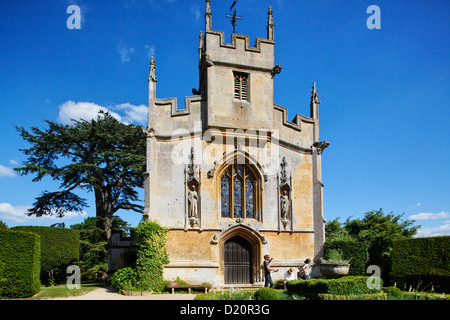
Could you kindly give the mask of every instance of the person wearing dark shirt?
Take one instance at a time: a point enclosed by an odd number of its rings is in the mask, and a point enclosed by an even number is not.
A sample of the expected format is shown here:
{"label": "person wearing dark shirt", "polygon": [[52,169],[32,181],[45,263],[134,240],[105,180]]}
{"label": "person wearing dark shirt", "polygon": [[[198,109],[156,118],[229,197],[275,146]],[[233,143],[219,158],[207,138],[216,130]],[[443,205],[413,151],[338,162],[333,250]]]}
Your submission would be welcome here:
{"label": "person wearing dark shirt", "polygon": [[263,286],[273,288],[274,285],[271,276],[271,271],[276,272],[280,269],[278,269],[270,268],[270,262],[274,259],[269,257],[271,256],[269,255],[265,255],[264,258],[265,285]]}

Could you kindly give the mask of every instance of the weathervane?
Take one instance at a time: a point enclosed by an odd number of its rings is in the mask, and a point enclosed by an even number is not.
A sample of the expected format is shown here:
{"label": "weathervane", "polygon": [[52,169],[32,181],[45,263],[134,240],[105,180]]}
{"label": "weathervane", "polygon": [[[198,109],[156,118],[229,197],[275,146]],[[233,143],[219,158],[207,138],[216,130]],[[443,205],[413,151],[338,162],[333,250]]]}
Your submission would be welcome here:
{"label": "weathervane", "polygon": [[233,27],[233,33],[235,33],[235,28],[236,26],[238,21],[242,19],[242,17],[237,15],[236,14],[236,4],[238,0],[233,0],[233,2],[230,8],[230,11],[233,10],[233,14],[227,14],[226,17],[229,18]]}

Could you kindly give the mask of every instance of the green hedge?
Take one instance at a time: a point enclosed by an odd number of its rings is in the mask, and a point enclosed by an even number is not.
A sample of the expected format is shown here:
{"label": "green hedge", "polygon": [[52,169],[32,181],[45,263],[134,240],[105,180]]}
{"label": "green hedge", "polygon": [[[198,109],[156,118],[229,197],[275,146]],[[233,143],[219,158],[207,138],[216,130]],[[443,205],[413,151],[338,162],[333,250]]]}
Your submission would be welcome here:
{"label": "green hedge", "polygon": [[30,232],[38,234],[40,236],[41,256],[41,280],[47,280],[49,271],[53,270],[57,281],[64,279],[66,275],[66,268],[77,261],[79,257],[79,231],[70,229],[53,227],[37,226],[21,226],[12,228],[10,230],[18,230]]}
{"label": "green hedge", "polygon": [[343,241],[339,241],[329,241],[325,242],[324,256],[325,260],[329,258],[328,253],[332,250],[339,250],[342,254],[342,258],[345,260],[351,259],[350,262],[351,266],[349,271],[349,275],[356,276],[361,276],[366,275],[366,265],[369,257],[368,252],[368,247],[366,243],[356,241],[356,240]]}
{"label": "green hedge", "polygon": [[20,231],[0,230],[0,297],[13,298],[25,298],[31,296],[40,291],[40,283],[39,279],[40,267],[40,239],[38,235],[33,233]]}
{"label": "green hedge", "polygon": [[286,286],[289,292],[301,295],[304,294],[311,294],[316,295],[320,294],[343,295],[350,296],[381,293],[382,281],[380,285],[380,290],[376,289],[370,289],[367,285],[367,279],[370,277],[362,276],[347,276],[336,279],[327,279],[319,278],[307,280],[303,280],[287,281]]}
{"label": "green hedge", "polygon": [[391,282],[397,282],[397,287],[408,289],[411,285],[414,290],[429,290],[432,286],[436,292],[450,292],[450,236],[442,236],[440,237],[420,238],[395,240],[393,244],[391,277]]}

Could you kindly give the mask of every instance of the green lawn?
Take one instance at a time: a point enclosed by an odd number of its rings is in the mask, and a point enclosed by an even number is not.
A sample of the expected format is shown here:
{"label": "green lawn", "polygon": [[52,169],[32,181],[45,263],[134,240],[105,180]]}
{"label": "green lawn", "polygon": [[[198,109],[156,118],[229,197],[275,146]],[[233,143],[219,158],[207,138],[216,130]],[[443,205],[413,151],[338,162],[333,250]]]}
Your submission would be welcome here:
{"label": "green lawn", "polygon": [[62,284],[52,287],[42,287],[40,292],[33,296],[33,298],[50,298],[63,297],[76,296],[84,294],[88,292],[96,289],[105,286],[105,284],[100,282],[91,282],[87,283],[82,283],[80,289],[69,289],[66,284]]}

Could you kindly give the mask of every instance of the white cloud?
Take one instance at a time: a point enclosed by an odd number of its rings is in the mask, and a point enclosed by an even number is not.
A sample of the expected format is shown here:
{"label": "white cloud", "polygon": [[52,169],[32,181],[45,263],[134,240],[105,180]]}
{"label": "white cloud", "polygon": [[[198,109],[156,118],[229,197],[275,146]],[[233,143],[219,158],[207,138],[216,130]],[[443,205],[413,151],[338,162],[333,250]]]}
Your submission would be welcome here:
{"label": "white cloud", "polygon": [[0,165],[0,177],[14,177],[15,175],[14,170],[12,168],[6,167],[2,165]]}
{"label": "white cloud", "polygon": [[130,60],[130,54],[134,53],[134,48],[128,48],[121,44],[119,44],[118,48],[118,52],[121,58],[121,62],[123,63],[131,61]]}
{"label": "white cloud", "polygon": [[79,120],[83,119],[89,121],[89,120],[97,118],[99,111],[109,112],[112,116],[122,122],[122,118],[116,113],[110,111],[106,108],[98,105],[94,103],[86,102],[76,102],[69,100],[59,106],[60,110],[58,116],[58,120],[63,124],[68,125],[72,124],[72,119]]}
{"label": "white cloud", "polygon": [[201,13],[200,8],[197,4],[195,4],[190,7],[190,11],[193,15],[196,21],[199,21],[201,17]]}
{"label": "white cloud", "polygon": [[147,55],[149,59],[153,56],[155,55],[155,46],[145,45],[145,50],[146,48]]}
{"label": "white cloud", "polygon": [[[6,222],[10,222],[20,224],[31,222],[48,221],[61,221],[61,218],[58,218],[54,215],[47,215],[40,217],[32,216],[28,216],[27,213],[31,206],[14,206],[8,203],[0,203],[0,220]],[[65,214],[64,218],[66,219],[77,218],[82,217],[86,219],[87,215],[86,211],[76,212],[70,211]]]}
{"label": "white cloud", "polygon": [[124,103],[122,104],[116,105],[112,107],[113,109],[124,112],[125,114],[122,118],[122,122],[127,123],[133,123],[146,124],[148,115],[148,108],[146,105],[142,105],[136,106],[129,103]]}
{"label": "white cloud", "polygon": [[446,212],[442,211],[438,213],[421,213],[414,215],[412,215],[408,218],[411,220],[428,220],[441,219],[450,217],[450,212]]}
{"label": "white cloud", "polygon": [[424,227],[419,228],[416,237],[428,237],[441,236],[450,235],[450,221],[446,221],[446,223],[442,225],[435,227]]}
{"label": "white cloud", "polygon": [[0,203],[0,216],[2,217],[0,220],[9,220],[18,223],[22,223],[28,221],[27,210],[31,208],[31,206],[17,206],[15,207],[8,203]]}
{"label": "white cloud", "polygon": [[126,124],[133,123],[144,125],[147,123],[148,111],[148,107],[145,105],[138,105],[138,106],[126,103],[105,107],[89,102],[76,102],[69,100],[59,106],[59,110],[58,120],[63,124],[70,124],[72,123],[71,119],[79,120],[83,119],[88,121],[97,118],[99,111],[109,112],[116,119]]}

